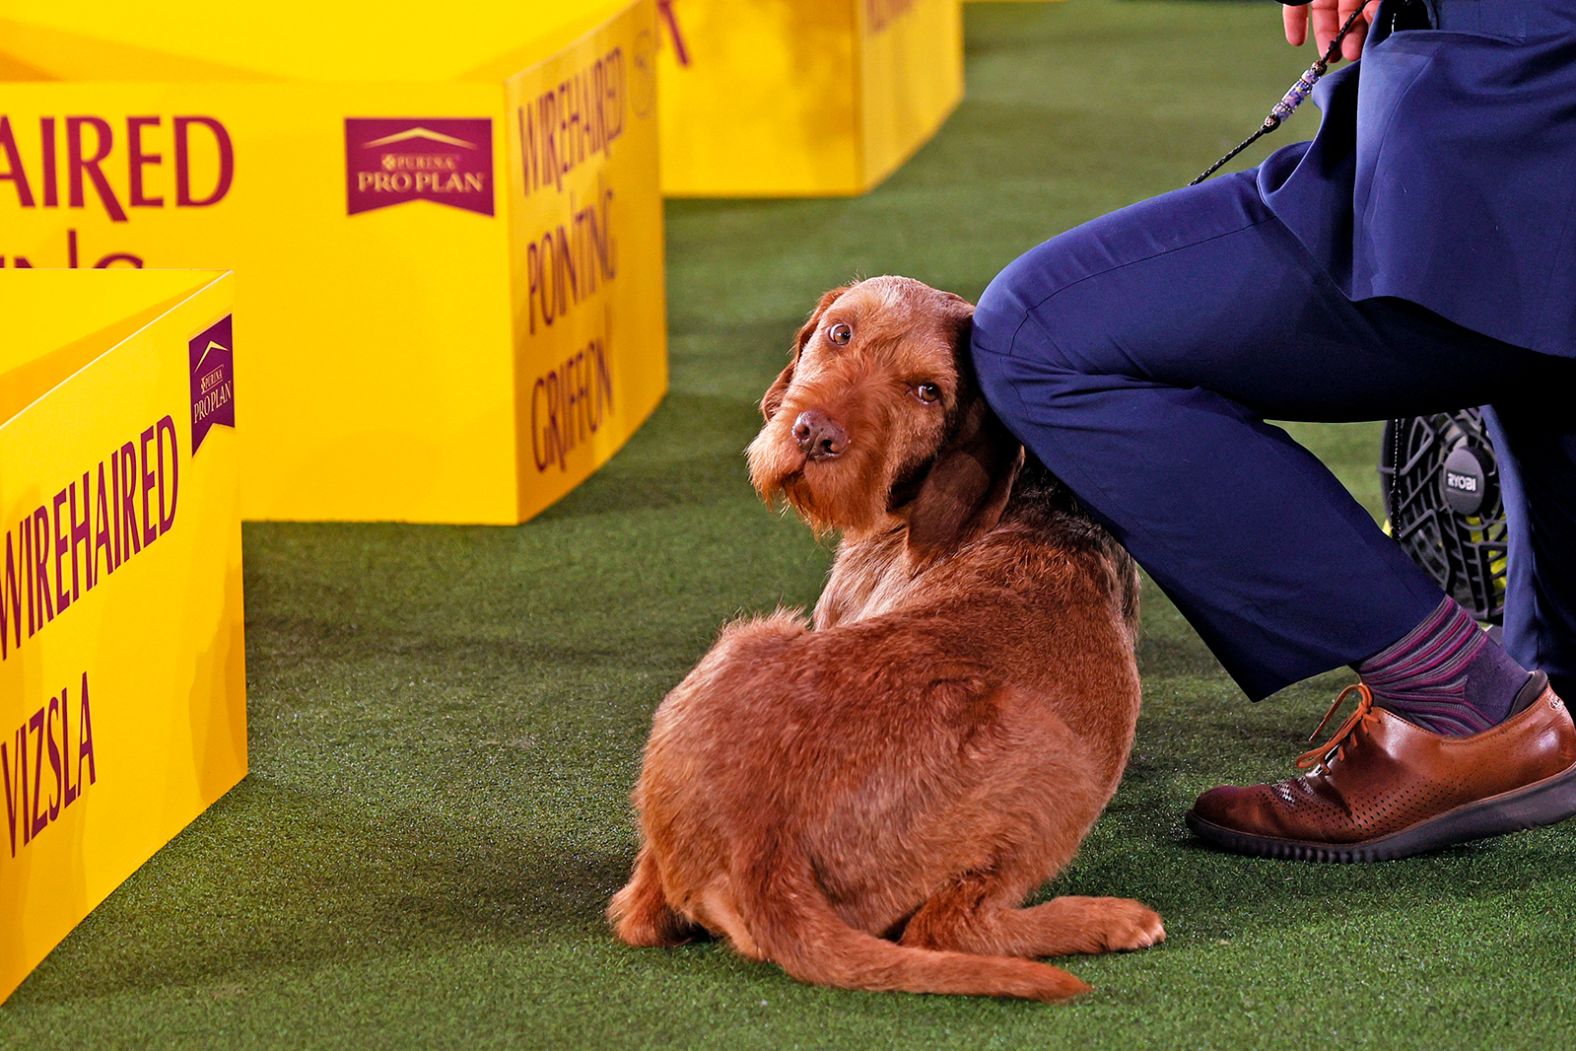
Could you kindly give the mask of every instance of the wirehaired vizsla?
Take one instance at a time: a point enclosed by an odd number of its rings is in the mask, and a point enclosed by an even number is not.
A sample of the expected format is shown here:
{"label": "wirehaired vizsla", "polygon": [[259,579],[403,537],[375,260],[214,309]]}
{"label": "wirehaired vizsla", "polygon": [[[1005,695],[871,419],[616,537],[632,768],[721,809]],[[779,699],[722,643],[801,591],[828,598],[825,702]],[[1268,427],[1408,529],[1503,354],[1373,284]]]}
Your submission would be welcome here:
{"label": "wirehaired vizsla", "polygon": [[1067,865],[1117,786],[1131,746],[1141,696],[1134,657],[1138,582],[1132,561],[1021,448],[980,397],[966,358],[972,305],[910,279],[882,276],[828,292],[797,336],[790,362],[763,397],[765,425],[747,451],[753,484],[768,502],[782,497],[817,530],[842,532],[835,564],[811,619],[791,610],[730,623],[702,662],[660,703],[634,795],[643,839],[631,878],[608,908],[618,936],[633,946],[670,946],[707,934],[721,935],[746,957],[772,961],[800,980],[845,988],[1065,1000],[1088,989],[1076,976],[1033,958],[1143,948],[1165,938],[1160,916],[1137,901],[1063,896],[1026,909],[1024,899]]}

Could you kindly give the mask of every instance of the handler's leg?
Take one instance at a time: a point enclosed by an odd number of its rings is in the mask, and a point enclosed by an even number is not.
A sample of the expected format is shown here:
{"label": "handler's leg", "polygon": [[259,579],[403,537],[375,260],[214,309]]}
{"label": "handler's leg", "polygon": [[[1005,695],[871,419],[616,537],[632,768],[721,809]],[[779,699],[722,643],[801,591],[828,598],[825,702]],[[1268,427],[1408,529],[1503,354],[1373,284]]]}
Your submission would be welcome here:
{"label": "handler's leg", "polygon": [[[1219,845],[1259,853],[1349,859],[1396,856],[1513,827],[1560,819],[1576,809],[1576,729],[1559,706],[1533,705],[1541,689],[1391,542],[1321,463],[1264,419],[1361,420],[1468,407],[1547,380],[1554,360],[1485,338],[1400,301],[1349,302],[1260,203],[1250,175],[1147,201],[1055,238],[1015,262],[986,290],[975,316],[975,364],[985,393],[1009,427],[1102,518],[1174,600],[1244,690],[1256,697],[1341,664],[1358,665],[1381,707],[1351,722],[1312,774],[1281,785],[1218,789],[1200,798],[1189,824]],[[1569,778],[1532,810],[1503,801],[1555,775]],[[1448,750],[1431,731],[1470,735]],[[1512,714],[1503,732],[1470,736]]]}
{"label": "handler's leg", "polygon": [[1576,430],[1571,423],[1568,392],[1576,389],[1576,362],[1564,362],[1560,381],[1518,391],[1499,402],[1487,414],[1499,461],[1501,485],[1510,527],[1504,646],[1523,665],[1546,671],[1560,696],[1576,702]]}
{"label": "handler's leg", "polygon": [[1255,699],[1308,676],[1369,658],[1407,634],[1440,606],[1443,592],[1387,537],[1321,462],[1264,419],[1368,420],[1479,404],[1528,381],[1550,359],[1467,332],[1407,303],[1348,301],[1260,203],[1250,175],[1244,174],[1135,205],[1050,240],[1015,262],[985,291],[975,316],[974,361],[987,397],[1011,429],[1099,515],[1174,600],[1242,688]]}

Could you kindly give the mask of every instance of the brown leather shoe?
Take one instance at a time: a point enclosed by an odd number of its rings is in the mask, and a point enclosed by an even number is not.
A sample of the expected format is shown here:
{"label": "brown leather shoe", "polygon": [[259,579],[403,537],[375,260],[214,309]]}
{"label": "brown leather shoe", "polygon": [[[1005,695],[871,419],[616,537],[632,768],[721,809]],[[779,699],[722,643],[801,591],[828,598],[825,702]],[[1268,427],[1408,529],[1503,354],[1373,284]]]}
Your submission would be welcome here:
{"label": "brown leather shoe", "polygon": [[1543,673],[1535,673],[1517,696],[1506,721],[1480,734],[1456,738],[1432,733],[1374,705],[1368,688],[1360,683],[1343,690],[1310,740],[1315,739],[1350,695],[1358,698],[1356,709],[1330,741],[1304,754],[1297,763],[1307,774],[1274,784],[1217,787],[1202,794],[1185,817],[1189,828],[1202,839],[1227,850],[1256,856],[1340,862],[1389,860],[1512,831],[1555,823],[1576,814],[1576,724]]}

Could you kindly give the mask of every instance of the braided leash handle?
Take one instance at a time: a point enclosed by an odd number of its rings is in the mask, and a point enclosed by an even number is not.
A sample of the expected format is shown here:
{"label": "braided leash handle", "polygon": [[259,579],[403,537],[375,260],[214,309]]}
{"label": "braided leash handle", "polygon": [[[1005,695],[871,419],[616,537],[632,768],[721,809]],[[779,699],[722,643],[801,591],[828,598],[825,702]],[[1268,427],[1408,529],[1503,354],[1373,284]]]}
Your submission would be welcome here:
{"label": "braided leash handle", "polygon": [[1365,8],[1365,4],[1359,6],[1345,21],[1320,58],[1309,67],[1274,106],[1256,131],[1216,161],[1187,185],[1192,186],[1202,183],[1264,136],[1276,130],[1310,96],[1317,82],[1327,71],[1330,63],[1338,57],[1342,43],[1357,23]]}

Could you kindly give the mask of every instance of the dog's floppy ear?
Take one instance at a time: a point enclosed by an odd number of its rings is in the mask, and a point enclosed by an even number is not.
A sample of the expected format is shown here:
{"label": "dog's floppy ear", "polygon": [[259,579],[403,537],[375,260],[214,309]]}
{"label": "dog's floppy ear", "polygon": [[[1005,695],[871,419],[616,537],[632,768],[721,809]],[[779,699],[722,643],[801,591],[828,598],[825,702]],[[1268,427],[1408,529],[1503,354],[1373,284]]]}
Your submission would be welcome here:
{"label": "dog's floppy ear", "polygon": [[802,351],[819,327],[821,319],[833,302],[852,286],[843,285],[830,290],[823,294],[810,316],[795,337],[791,359],[764,394],[760,407],[764,418],[769,421],[779,408],[792,379]]}
{"label": "dog's floppy ear", "polygon": [[1023,448],[987,404],[974,379],[966,350],[972,324],[965,318],[961,325],[958,361],[962,383],[951,432],[929,468],[907,510],[908,525],[907,546],[916,562],[927,562],[995,526],[1002,515],[1023,458]]}

